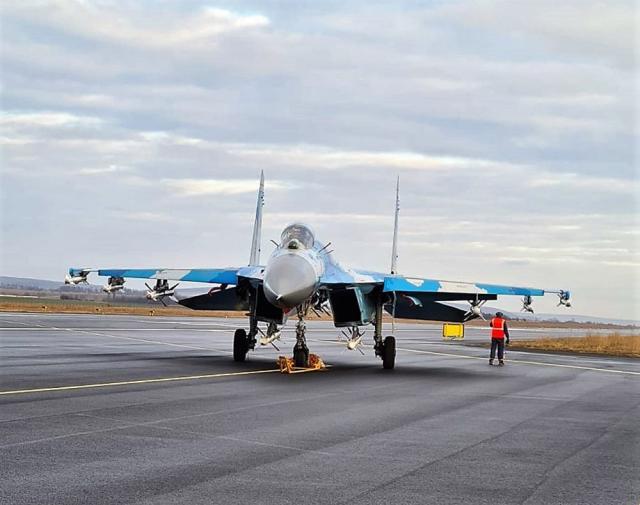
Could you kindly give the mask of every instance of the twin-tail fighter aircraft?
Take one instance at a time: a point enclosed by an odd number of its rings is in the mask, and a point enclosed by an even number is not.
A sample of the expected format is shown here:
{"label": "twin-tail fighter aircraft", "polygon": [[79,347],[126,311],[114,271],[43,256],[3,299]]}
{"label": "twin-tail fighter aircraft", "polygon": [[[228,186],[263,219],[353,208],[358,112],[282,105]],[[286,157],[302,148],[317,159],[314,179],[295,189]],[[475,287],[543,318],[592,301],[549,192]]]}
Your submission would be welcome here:
{"label": "twin-tail fighter aircraft", "polygon": [[[532,297],[553,293],[559,297],[559,305],[570,307],[570,292],[566,290],[550,290],[490,284],[448,281],[399,275],[397,271],[399,196],[397,186],[391,269],[386,273],[344,268],[334,258],[328,244],[318,240],[309,226],[298,222],[286,226],[275,249],[265,265],[260,263],[261,230],[264,200],[264,175],[261,173],[249,265],[242,267],[199,269],[105,269],[71,268],[64,282],[70,284],[84,283],[91,272],[96,272],[121,286],[125,278],[155,279],[156,283],[146,294],[150,300],[161,301],[169,295],[182,305],[197,310],[240,310],[249,312],[248,330],[241,328],[235,331],[233,342],[234,361],[244,361],[249,350],[255,350],[257,344],[264,346],[272,344],[280,338],[280,329],[291,315],[296,317],[296,341],[293,351],[295,367],[308,367],[309,353],[306,341],[305,319],[310,311],[331,315],[336,328],[344,328],[347,349],[359,349],[363,340],[363,327],[370,325],[374,328],[373,340],[375,355],[381,358],[385,369],[394,369],[396,351],[394,335],[383,337],[383,315],[384,311],[399,319],[428,320],[462,323],[482,316],[481,308],[486,302],[504,295],[523,296],[523,309],[532,312]],[[183,296],[168,281],[184,281],[215,284],[213,288],[203,294]],[[448,303],[458,301],[469,303],[468,311]]]}

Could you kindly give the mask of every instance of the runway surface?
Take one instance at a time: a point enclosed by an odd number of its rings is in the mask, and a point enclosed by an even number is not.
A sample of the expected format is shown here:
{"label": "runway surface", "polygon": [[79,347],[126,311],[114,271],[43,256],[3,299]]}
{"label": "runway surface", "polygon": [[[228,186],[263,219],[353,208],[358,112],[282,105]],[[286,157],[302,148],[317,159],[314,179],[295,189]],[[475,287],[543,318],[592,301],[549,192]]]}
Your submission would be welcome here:
{"label": "runway surface", "polygon": [[[294,503],[585,504],[640,503],[640,361],[634,360],[508,352],[506,367],[488,367],[485,349],[440,340],[441,326],[396,324],[398,353],[395,371],[385,371],[369,347],[363,356],[336,343],[337,332],[328,322],[309,323],[309,348],[332,366],[328,371],[283,375],[274,370],[278,354],[290,355],[294,340],[290,330],[285,330],[280,354],[274,348],[260,348],[242,365],[231,361],[232,330],[245,322],[226,319],[0,313],[0,504]],[[521,331],[514,327],[513,339],[571,332],[567,330]],[[467,328],[467,342],[487,340],[488,330]]]}

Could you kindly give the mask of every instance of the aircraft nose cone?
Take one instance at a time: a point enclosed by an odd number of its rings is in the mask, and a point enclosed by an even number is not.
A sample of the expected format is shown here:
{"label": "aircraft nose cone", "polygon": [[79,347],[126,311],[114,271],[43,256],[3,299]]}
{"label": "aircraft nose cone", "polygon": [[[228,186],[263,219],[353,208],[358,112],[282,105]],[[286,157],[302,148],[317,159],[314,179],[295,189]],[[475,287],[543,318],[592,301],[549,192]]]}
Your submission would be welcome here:
{"label": "aircraft nose cone", "polygon": [[308,259],[298,254],[285,254],[274,258],[267,265],[264,276],[264,290],[267,300],[272,304],[285,309],[294,308],[313,295],[316,288],[317,280],[316,270]]}

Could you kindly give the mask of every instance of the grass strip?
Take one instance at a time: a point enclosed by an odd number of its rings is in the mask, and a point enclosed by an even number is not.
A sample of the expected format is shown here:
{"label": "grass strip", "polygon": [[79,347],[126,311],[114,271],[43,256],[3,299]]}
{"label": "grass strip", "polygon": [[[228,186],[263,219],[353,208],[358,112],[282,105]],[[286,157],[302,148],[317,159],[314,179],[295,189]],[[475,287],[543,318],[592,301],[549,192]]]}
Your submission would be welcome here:
{"label": "grass strip", "polygon": [[534,340],[519,340],[511,343],[509,350],[528,350],[593,354],[609,356],[640,358],[640,335],[624,335],[617,333],[606,335],[596,335],[590,334],[580,337],[546,338],[542,338]]}

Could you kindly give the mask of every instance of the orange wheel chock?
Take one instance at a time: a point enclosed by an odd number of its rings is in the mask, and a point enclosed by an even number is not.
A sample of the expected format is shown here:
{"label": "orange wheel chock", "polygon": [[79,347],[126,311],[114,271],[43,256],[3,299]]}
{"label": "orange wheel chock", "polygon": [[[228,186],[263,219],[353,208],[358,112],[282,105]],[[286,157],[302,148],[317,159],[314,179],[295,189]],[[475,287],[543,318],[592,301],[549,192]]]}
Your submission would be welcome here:
{"label": "orange wheel chock", "polygon": [[281,373],[293,373],[316,370],[321,370],[326,368],[326,366],[322,359],[316,354],[309,354],[309,364],[308,368],[295,368],[293,359],[285,356],[279,356],[277,362]]}

